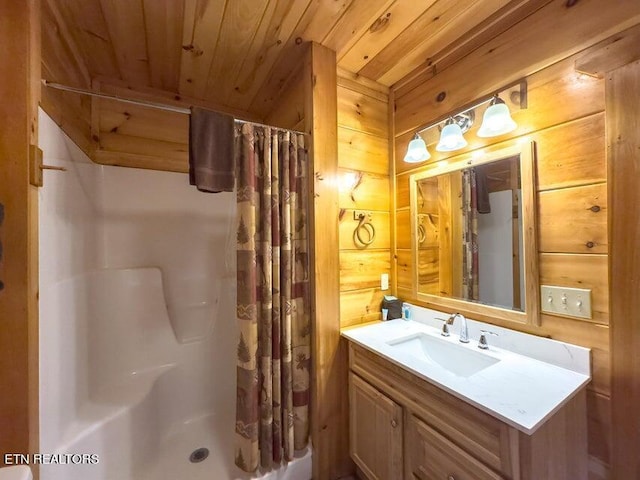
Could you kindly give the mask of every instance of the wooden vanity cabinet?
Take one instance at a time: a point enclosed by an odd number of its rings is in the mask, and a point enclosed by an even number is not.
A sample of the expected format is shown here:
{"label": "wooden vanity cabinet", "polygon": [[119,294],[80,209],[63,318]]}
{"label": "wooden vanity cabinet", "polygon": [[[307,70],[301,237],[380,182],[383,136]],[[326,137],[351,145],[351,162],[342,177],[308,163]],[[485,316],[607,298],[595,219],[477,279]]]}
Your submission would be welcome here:
{"label": "wooden vanity cabinet", "polygon": [[350,412],[350,453],[352,457],[368,478],[372,480],[394,480],[403,478],[403,456],[402,452],[403,436],[403,410],[401,406],[355,375],[351,374],[349,384]]}
{"label": "wooden vanity cabinet", "polygon": [[587,480],[586,394],[583,389],[550,418],[532,435],[525,434],[381,357],[351,342],[349,347],[350,429],[350,449],[353,460],[367,479],[424,480]]}

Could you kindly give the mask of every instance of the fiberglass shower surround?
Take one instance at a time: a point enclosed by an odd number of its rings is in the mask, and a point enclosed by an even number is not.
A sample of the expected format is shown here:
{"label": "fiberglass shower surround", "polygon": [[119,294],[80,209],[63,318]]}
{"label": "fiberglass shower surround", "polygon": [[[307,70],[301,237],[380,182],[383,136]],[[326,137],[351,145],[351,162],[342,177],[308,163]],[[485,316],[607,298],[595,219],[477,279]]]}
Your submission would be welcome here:
{"label": "fiberglass shower surround", "polygon": [[[47,164],[66,167],[66,172],[47,172],[40,194],[40,414],[41,430],[39,451],[55,453],[97,453],[101,461],[96,465],[51,465],[41,468],[42,480],[136,480],[211,479],[230,480],[250,478],[233,466],[233,439],[235,400],[235,240],[232,227],[235,214],[235,194],[203,195],[188,185],[184,174],[94,165],[44,113],[40,112],[40,144]],[[272,474],[274,479],[294,474],[291,479],[310,478],[310,461],[309,457]],[[199,448],[208,448],[209,456],[201,463],[190,463],[190,455]]]}

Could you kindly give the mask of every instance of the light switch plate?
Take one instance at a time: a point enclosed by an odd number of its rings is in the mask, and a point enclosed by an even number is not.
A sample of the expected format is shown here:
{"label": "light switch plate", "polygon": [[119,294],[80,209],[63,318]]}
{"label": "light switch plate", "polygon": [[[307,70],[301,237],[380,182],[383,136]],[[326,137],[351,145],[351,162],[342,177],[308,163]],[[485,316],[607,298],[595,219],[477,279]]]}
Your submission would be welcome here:
{"label": "light switch plate", "polygon": [[381,286],[381,290],[388,290],[389,288],[389,274],[385,273],[383,274],[381,274],[380,278]]}
{"label": "light switch plate", "polygon": [[591,303],[591,290],[586,289],[541,285],[541,308],[543,312],[566,316],[591,319],[592,318]]}

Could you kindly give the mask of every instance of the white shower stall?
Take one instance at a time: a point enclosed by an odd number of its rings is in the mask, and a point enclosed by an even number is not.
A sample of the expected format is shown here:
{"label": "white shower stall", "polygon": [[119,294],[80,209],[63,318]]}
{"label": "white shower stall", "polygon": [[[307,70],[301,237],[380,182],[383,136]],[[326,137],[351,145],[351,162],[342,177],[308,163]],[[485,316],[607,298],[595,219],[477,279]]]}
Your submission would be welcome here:
{"label": "white shower stall", "polygon": [[255,478],[307,480],[312,476],[310,450],[285,467],[251,476],[236,468],[233,461],[237,329],[235,322],[235,197],[234,193],[204,194],[189,186],[186,174],[96,165],[41,110],[39,119],[40,143],[46,164],[64,167],[67,171],[47,171],[40,193],[40,452],[47,453],[98,455],[98,463],[41,466],[41,480],[229,480]]}

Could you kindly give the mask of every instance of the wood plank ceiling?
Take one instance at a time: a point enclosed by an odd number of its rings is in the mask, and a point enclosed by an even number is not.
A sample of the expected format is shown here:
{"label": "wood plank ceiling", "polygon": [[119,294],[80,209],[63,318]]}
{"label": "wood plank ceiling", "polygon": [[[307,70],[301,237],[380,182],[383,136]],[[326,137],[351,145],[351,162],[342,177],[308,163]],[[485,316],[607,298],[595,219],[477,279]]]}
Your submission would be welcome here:
{"label": "wood plank ceiling", "polygon": [[43,28],[54,28],[65,40],[83,75],[75,83],[79,85],[91,85],[94,81],[117,83],[138,90],[154,88],[211,104],[252,113],[263,119],[301,58],[302,43],[314,41],[337,51],[338,67],[390,86],[413,72],[450,64],[452,58],[459,58],[549,1],[545,0],[44,0],[44,18],[53,19],[51,23],[43,22]]}

